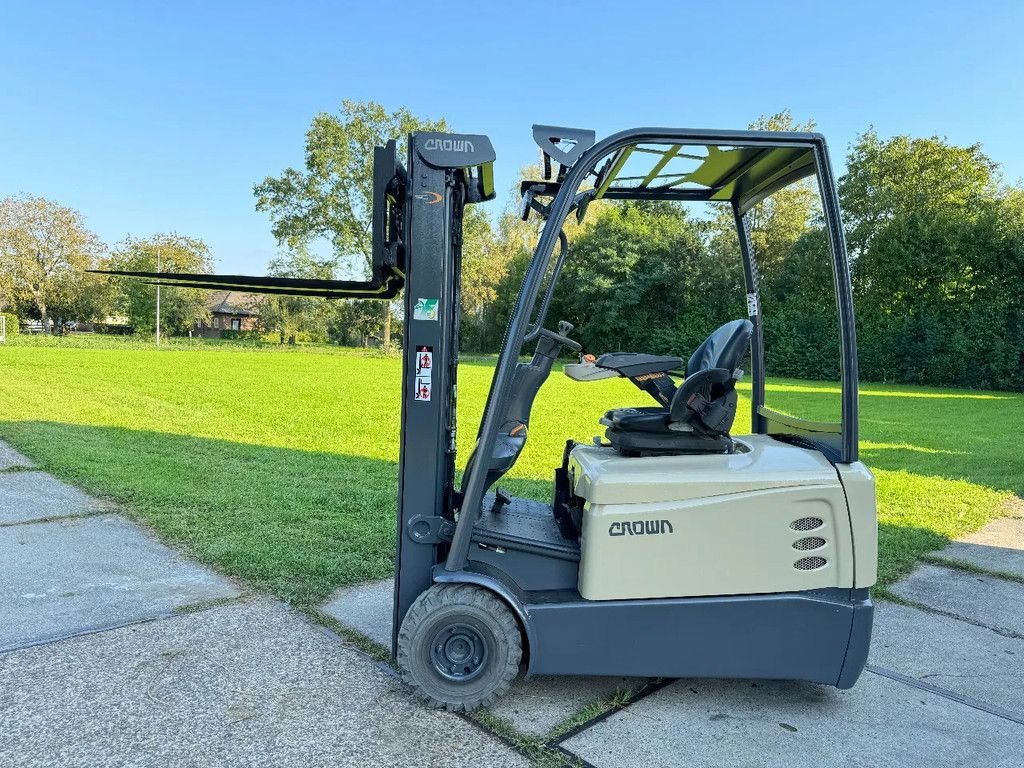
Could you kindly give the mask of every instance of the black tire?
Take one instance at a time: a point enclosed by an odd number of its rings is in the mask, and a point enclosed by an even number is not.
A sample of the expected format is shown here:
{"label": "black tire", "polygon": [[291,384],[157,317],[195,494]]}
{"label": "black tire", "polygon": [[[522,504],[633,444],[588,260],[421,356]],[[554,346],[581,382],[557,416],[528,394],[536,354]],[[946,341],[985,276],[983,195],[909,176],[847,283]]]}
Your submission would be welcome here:
{"label": "black tire", "polygon": [[467,712],[491,704],[508,689],[518,673],[522,654],[522,640],[518,624],[506,604],[486,589],[466,584],[437,584],[422,593],[410,608],[400,627],[397,658],[404,682],[411,685],[420,699],[431,706],[457,712]]}

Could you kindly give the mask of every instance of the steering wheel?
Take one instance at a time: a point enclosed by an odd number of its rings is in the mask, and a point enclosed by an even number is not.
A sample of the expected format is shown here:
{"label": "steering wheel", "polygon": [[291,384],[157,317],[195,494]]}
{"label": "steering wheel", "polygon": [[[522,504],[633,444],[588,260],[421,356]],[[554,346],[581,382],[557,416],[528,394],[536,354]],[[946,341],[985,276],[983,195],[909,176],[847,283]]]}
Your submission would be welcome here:
{"label": "steering wheel", "polygon": [[574,326],[566,321],[560,321],[558,325],[558,332],[553,331],[543,327],[538,330],[539,335],[543,336],[556,342],[568,348],[577,353],[582,352],[582,345],[566,335],[573,330]]}

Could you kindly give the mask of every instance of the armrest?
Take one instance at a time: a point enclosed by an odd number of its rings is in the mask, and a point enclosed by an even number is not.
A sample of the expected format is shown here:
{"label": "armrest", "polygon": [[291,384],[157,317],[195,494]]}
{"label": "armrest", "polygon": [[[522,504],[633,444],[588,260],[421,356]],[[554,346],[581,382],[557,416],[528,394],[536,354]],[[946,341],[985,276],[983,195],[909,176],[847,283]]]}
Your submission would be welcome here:
{"label": "armrest", "polygon": [[683,366],[683,361],[680,357],[664,356],[658,356],[641,353],[631,353],[617,352],[602,355],[594,362],[598,367],[615,371],[621,376],[629,378],[651,373],[662,373],[674,370],[680,370]]}
{"label": "armrest", "polygon": [[588,363],[571,363],[564,366],[563,371],[568,377],[576,381],[592,381],[615,377],[619,375],[615,370],[599,367],[593,362]]}

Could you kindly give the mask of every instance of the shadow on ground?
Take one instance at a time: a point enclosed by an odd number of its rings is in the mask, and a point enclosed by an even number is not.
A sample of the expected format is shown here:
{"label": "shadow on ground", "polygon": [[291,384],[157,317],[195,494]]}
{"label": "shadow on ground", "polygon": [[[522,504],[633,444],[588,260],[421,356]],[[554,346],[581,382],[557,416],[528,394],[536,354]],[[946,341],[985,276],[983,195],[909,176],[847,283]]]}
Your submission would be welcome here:
{"label": "shadow on ground", "polygon": [[[149,431],[38,421],[0,423],[0,434],[36,459],[46,469],[94,494],[120,502],[164,537],[196,557],[295,603],[317,605],[339,586],[387,577],[393,569],[397,463],[390,461],[336,453],[305,451]],[[948,452],[974,446],[980,436],[965,437],[959,449],[954,434],[917,451],[913,446],[875,447],[864,451],[866,461],[879,472],[880,548],[880,583],[889,584],[908,573],[922,555],[941,548],[961,532],[982,526],[1006,495],[974,482],[924,475],[922,470],[945,468],[947,475],[985,476],[984,461],[972,455],[951,457]],[[512,478],[502,481],[502,487],[517,495],[548,501],[552,489],[549,481]],[[992,460],[1014,466],[1024,460],[1009,456],[1004,449]]]}
{"label": "shadow on ground", "polygon": [[[0,423],[1,435],[36,459],[41,467],[93,494],[121,503],[130,514],[191,555],[295,603],[310,605],[321,602],[338,586],[389,576],[393,570],[397,471],[396,462],[323,452],[310,452],[146,431],[36,421]],[[550,483],[517,479],[507,485],[515,493],[543,499],[550,495]]]}

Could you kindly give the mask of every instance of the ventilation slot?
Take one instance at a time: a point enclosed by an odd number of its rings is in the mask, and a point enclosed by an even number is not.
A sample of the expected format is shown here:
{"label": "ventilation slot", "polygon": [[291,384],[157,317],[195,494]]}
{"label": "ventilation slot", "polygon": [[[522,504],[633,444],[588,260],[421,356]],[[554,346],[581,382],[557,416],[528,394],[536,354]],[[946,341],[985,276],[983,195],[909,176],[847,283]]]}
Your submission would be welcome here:
{"label": "ventilation slot", "polygon": [[798,560],[794,563],[794,569],[801,570],[807,571],[819,569],[827,565],[827,561],[824,557],[813,556],[811,557],[805,557]]}
{"label": "ventilation slot", "polygon": [[821,548],[826,544],[826,539],[819,537],[806,537],[796,541],[791,545],[794,549],[802,551],[813,550]]}
{"label": "ventilation slot", "polygon": [[790,524],[790,528],[797,531],[807,531],[814,530],[823,526],[824,522],[821,518],[815,517],[806,517],[795,520]]}

